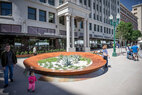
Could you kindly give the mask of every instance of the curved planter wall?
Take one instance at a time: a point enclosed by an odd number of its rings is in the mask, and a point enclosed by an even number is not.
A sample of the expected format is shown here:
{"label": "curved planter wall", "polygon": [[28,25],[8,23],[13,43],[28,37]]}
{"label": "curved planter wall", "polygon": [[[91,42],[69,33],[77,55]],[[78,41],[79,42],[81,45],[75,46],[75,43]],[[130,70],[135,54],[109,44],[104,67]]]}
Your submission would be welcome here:
{"label": "curved planter wall", "polygon": [[[34,69],[36,73],[47,75],[77,75],[86,74],[97,70],[105,65],[106,61],[100,56],[95,54],[82,52],[55,52],[51,53],[46,53],[34,56],[31,57],[26,59],[23,63],[24,63],[25,67],[29,68]],[[54,70],[42,67],[38,65],[38,61],[44,59],[52,57],[55,57],[61,55],[61,54],[64,55],[80,55],[84,57],[89,58],[93,61],[93,64],[87,67],[82,70]]]}

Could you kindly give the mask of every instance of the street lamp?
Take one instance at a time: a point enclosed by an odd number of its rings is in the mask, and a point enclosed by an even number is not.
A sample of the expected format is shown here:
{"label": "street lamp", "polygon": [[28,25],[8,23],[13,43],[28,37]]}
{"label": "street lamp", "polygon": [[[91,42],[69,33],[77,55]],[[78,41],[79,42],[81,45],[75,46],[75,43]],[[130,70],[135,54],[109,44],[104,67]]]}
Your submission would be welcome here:
{"label": "street lamp", "polygon": [[[119,23],[120,15],[118,12],[115,20],[115,17],[114,20],[112,15],[111,14],[109,18],[111,22],[111,25],[115,26],[114,27],[114,34],[113,32],[114,36],[114,41],[113,45],[114,43],[113,47],[113,51],[112,56],[117,56],[116,52],[115,43],[115,28],[118,24]],[[117,20],[116,21],[116,19],[117,19]]]}

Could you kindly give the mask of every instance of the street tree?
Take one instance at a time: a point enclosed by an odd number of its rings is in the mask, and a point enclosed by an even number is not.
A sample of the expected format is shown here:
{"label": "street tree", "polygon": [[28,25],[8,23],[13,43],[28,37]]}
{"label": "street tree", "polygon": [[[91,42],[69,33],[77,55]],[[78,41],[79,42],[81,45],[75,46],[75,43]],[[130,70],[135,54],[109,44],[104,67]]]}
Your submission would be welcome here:
{"label": "street tree", "polygon": [[138,30],[134,30],[133,29],[132,34],[131,40],[133,41],[137,41],[138,38],[142,36],[141,32]]}

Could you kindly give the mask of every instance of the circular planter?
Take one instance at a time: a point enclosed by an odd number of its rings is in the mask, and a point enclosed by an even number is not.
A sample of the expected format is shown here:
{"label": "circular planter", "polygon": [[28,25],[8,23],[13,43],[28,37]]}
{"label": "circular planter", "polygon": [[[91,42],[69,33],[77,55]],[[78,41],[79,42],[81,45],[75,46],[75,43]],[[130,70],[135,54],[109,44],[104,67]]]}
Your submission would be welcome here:
{"label": "circular planter", "polygon": [[23,55],[16,55],[17,59],[18,58],[30,57],[34,55],[32,54],[25,54]]}
{"label": "circular planter", "polygon": [[[56,52],[52,53],[46,53],[34,56],[31,57],[26,59],[23,63],[24,63],[25,67],[29,68],[34,69],[36,73],[47,75],[78,75],[85,74],[95,71],[104,66],[106,62],[102,57],[95,54],[82,52]],[[38,65],[38,61],[44,59],[46,59],[52,57],[56,57],[60,55],[81,55],[83,57],[90,58],[92,61],[93,62],[92,65],[91,65],[87,67],[82,70],[54,70],[42,67]]]}

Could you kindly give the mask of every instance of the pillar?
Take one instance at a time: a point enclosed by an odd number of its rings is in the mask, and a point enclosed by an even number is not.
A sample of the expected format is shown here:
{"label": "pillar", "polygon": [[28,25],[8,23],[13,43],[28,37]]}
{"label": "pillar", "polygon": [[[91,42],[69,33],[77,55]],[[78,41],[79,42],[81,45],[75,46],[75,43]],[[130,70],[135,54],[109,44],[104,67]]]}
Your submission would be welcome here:
{"label": "pillar", "polygon": [[84,51],[86,52],[90,52],[90,48],[89,35],[89,24],[88,20],[84,19]]}
{"label": "pillar", "polygon": [[74,43],[75,45],[74,41],[75,43],[74,38],[75,40],[74,35],[74,16],[72,16],[71,19],[71,28],[72,32],[71,30],[72,36],[71,35],[72,44],[72,48],[70,48],[70,52],[75,52],[76,51],[75,48]]}
{"label": "pillar", "polygon": [[66,19],[66,51],[69,52],[70,46],[70,14],[68,12],[66,15],[65,13]]}

